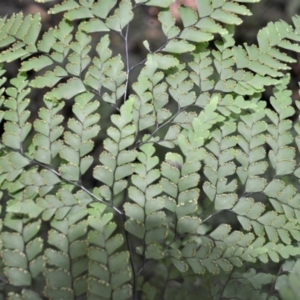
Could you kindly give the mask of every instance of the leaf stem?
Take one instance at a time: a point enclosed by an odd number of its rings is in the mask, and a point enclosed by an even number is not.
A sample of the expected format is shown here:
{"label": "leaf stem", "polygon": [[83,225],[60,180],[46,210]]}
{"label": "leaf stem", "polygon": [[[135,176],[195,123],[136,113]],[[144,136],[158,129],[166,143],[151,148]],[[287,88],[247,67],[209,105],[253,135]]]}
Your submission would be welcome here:
{"label": "leaf stem", "polygon": [[[29,160],[30,164],[38,165],[39,166],[50,171],[56,175],[63,181],[73,185],[77,187],[85,192],[93,198],[98,201],[115,210],[118,214],[123,215],[123,212],[113,205],[114,204],[108,203],[99,198],[91,192],[81,184],[72,181],[67,179],[63,178],[59,172],[55,170],[51,167],[37,161],[31,158],[24,153],[23,153],[12,148],[8,147],[5,145],[3,146],[11,151],[12,151],[20,153],[21,155]],[[0,143],[0,144],[4,145],[1,143]]]}
{"label": "leaf stem", "polygon": [[148,138],[144,141],[137,145],[136,145],[134,149],[136,149],[143,145],[144,144],[145,144],[153,137],[156,132],[157,132],[166,125],[170,123],[179,113],[183,112],[186,108],[187,107],[183,108],[178,111],[171,117],[170,118],[170,119],[156,128]]}
{"label": "leaf stem", "polygon": [[219,300],[220,299],[221,300],[227,285],[228,285],[228,284],[230,280],[232,275],[235,268],[233,267],[227,279],[226,283],[225,283],[221,292]]}
{"label": "leaf stem", "polygon": [[126,27],[125,37],[122,33],[122,38],[123,36],[125,42],[125,46],[126,64],[126,77],[127,75],[125,86],[125,90],[124,94],[123,103],[126,101],[127,97],[127,92],[129,80],[130,72],[131,70],[129,64],[129,55],[128,42],[129,26],[129,22]]}
{"label": "leaf stem", "polygon": [[64,178],[62,178],[61,174],[57,171],[45,165],[40,163],[35,160],[31,160],[31,162],[40,166],[51,171],[52,172],[60,178],[61,178],[61,180],[74,185],[75,186],[79,188],[85,192],[93,198],[102,203],[110,207],[115,210],[118,214],[123,215],[123,212],[116,207],[111,204],[106,202],[99,198],[91,192],[81,184],[72,181]]}
{"label": "leaf stem", "polygon": [[278,278],[282,273],[282,265],[280,265],[279,269],[275,278],[270,289],[266,299],[267,300],[269,299],[275,289],[275,285]]}
{"label": "leaf stem", "polygon": [[212,213],[207,217],[203,220],[202,219],[202,224],[209,220],[210,218],[220,213],[221,212],[223,211],[216,211]]}
{"label": "leaf stem", "polygon": [[124,213],[122,216],[124,227],[124,232],[127,248],[129,252],[129,258],[132,271],[133,280],[132,287],[133,299],[135,300],[136,298],[136,278],[138,274],[136,274],[133,259],[133,253],[131,245],[129,239],[129,235],[125,227],[126,217]]}

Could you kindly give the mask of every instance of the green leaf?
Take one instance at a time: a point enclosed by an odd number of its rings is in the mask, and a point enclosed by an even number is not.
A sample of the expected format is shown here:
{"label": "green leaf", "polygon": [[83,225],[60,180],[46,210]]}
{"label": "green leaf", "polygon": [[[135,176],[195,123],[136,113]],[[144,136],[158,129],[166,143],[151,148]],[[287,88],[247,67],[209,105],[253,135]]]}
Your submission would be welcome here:
{"label": "green leaf", "polygon": [[130,198],[131,199],[135,202],[142,207],[144,207],[145,201],[145,196],[143,192],[135,187],[130,187],[128,191],[128,194]]}
{"label": "green leaf", "polygon": [[45,96],[47,99],[52,100],[57,99],[55,100],[66,99],[70,99],[79,94],[86,91],[85,87],[80,79],[76,78],[71,78],[73,79],[68,80],[68,82],[62,84],[50,92],[48,92]]}
{"label": "green leaf", "polygon": [[251,222],[248,218],[241,216],[237,216],[238,219],[244,230],[249,231],[251,230],[252,226],[251,227]]}
{"label": "green leaf", "polygon": [[125,164],[127,165],[123,165],[116,168],[115,175],[115,180],[117,181],[121,179],[125,178],[131,175],[132,175],[133,171],[133,165],[131,164]]}
{"label": "green leaf", "polygon": [[14,233],[2,232],[1,235],[1,239],[5,247],[9,249],[14,249],[22,251],[24,250],[24,242],[23,238],[20,234]]}
{"label": "green leaf", "polygon": [[268,184],[264,190],[264,192],[267,196],[277,198],[278,195],[281,190],[283,190],[284,186],[284,182],[277,179],[276,179],[274,180],[273,180]]}
{"label": "green leaf", "polygon": [[178,183],[178,185],[179,191],[183,191],[193,187],[197,186],[200,178],[201,177],[197,174],[192,174],[185,176],[180,179]]}
{"label": "green leaf", "polygon": [[167,140],[173,140],[177,139],[178,136],[180,132],[181,128],[177,125],[174,125],[170,127],[169,128],[166,134],[164,139]]}
{"label": "green leaf", "polygon": [[227,237],[231,229],[232,228],[228,225],[226,224],[222,224],[218,226],[214,231],[210,233],[210,236],[214,239],[218,240],[222,240]]}
{"label": "green leaf", "polygon": [[15,47],[15,48],[10,49],[5,51],[0,54],[0,62],[11,62],[18,59],[23,57],[24,56],[28,54],[28,52],[22,48]]}
{"label": "green leaf", "polygon": [[158,212],[154,212],[146,217],[145,226],[146,230],[148,230],[152,229],[156,227],[160,227],[166,223],[166,217],[165,213],[161,211],[156,211]]}
{"label": "green leaf", "polygon": [[208,197],[210,201],[214,201],[216,194],[217,190],[215,186],[210,183],[206,181],[205,183],[204,181],[203,187],[202,185],[203,190],[206,194]]}
{"label": "green leaf", "polygon": [[118,288],[125,283],[131,278],[131,270],[127,268],[124,268],[118,272],[114,273],[111,278],[111,285],[113,289],[117,289]]}
{"label": "green leaf", "polygon": [[170,111],[164,108],[163,108],[157,112],[157,121],[160,125],[162,123],[172,115]]}
{"label": "green leaf", "polygon": [[117,1],[118,0],[112,0],[108,2],[98,1],[95,3],[94,3],[92,11],[95,16],[97,16],[102,19],[106,19],[108,14],[109,14],[110,10],[116,5]]}
{"label": "green leaf", "polygon": [[45,269],[44,274],[48,281],[48,285],[52,288],[56,289],[57,288],[63,287],[66,288],[70,288],[71,286],[71,278],[70,273],[65,270],[61,269]]}
{"label": "green leaf", "polygon": [[93,162],[93,158],[91,156],[87,156],[82,159],[81,158],[80,166],[80,170],[81,174],[87,173],[85,172],[89,169]]}
{"label": "green leaf", "polygon": [[79,168],[78,166],[71,163],[67,164],[65,164],[60,166],[59,171],[60,173],[62,178],[72,181],[77,181],[79,178],[80,173],[79,172]]}
{"label": "green leaf", "polygon": [[55,30],[51,29],[50,30],[44,33],[42,38],[38,44],[38,49],[43,52],[48,53],[50,53],[49,52],[56,40],[56,39],[53,33],[53,31]]}
{"label": "green leaf", "polygon": [[19,268],[4,268],[4,272],[5,274],[9,279],[11,283],[15,286],[27,286],[31,285],[31,278],[30,274],[27,270]]}
{"label": "green leaf", "polygon": [[213,261],[209,259],[207,259],[202,261],[203,264],[210,273],[215,274],[219,273],[219,268],[217,264]]}
{"label": "green leaf", "polygon": [[188,262],[190,266],[193,270],[195,274],[203,274],[205,272],[205,268],[201,262],[201,260],[197,258],[188,258],[187,261]]}
{"label": "green leaf", "polygon": [[85,220],[75,224],[74,224],[71,226],[70,226],[68,234],[69,241],[72,242],[81,237],[86,233],[87,222]]}
{"label": "green leaf", "polygon": [[2,136],[2,140],[3,144],[11,148],[16,149],[20,149],[21,143],[20,137],[15,133],[13,132],[5,132]]}
{"label": "green leaf", "polygon": [[148,55],[148,60],[151,59],[156,63],[158,68],[165,70],[169,69],[178,65],[179,64],[179,60],[176,58],[170,55],[163,55],[159,53],[155,53],[157,54]]}
{"label": "green leaf", "polygon": [[216,33],[220,33],[221,35],[226,34],[229,32],[213,19],[209,17],[204,17],[206,18],[201,18],[195,26],[200,29],[206,32]]}
{"label": "green leaf", "polygon": [[238,3],[231,2],[227,2],[221,7],[225,10],[234,13],[242,15],[251,15],[251,13],[249,9],[247,9],[247,7],[243,5],[239,5]]}
{"label": "green leaf", "polygon": [[144,214],[144,210],[139,206],[135,204],[127,203],[124,204],[124,209],[126,216],[130,217],[131,218],[140,222],[144,222],[144,218],[145,218]]}
{"label": "green leaf", "polygon": [[255,176],[248,178],[246,184],[246,192],[259,192],[263,191],[267,184],[267,183],[266,179]]}
{"label": "green leaf", "polygon": [[111,238],[106,241],[106,248],[109,255],[113,254],[116,250],[117,249],[123,245],[124,241],[124,239],[122,235],[118,234]]}
{"label": "green leaf", "polygon": [[196,4],[197,4],[198,11],[200,18],[202,18],[209,15],[213,12],[213,8],[210,0],[196,0]]}
{"label": "green leaf", "polygon": [[7,211],[9,212],[16,213],[20,213],[29,215],[29,217],[33,218],[38,217],[43,210],[42,208],[38,206],[35,202],[30,199],[29,199],[22,202],[11,200],[6,204],[8,204]]}
{"label": "green leaf", "polygon": [[66,254],[66,253],[58,251],[51,249],[47,249],[45,250],[45,254],[47,261],[47,263],[53,266],[61,267],[62,268],[68,270],[70,266],[70,262],[68,257]]}
{"label": "green leaf", "polygon": [[228,24],[240,25],[242,22],[242,20],[234,14],[228,11],[221,9],[217,9],[210,15],[211,17],[212,18],[218,21]]}
{"label": "green leaf", "polygon": [[237,202],[238,198],[236,194],[220,194],[216,196],[215,203],[215,209],[218,210],[222,210],[231,209],[234,205]]}
{"label": "green leaf", "polygon": [[108,260],[109,266],[109,268],[111,272],[114,272],[121,269],[121,268],[126,267],[129,261],[129,254],[127,251],[123,251],[115,254],[109,257],[109,262]]}
{"label": "green leaf", "polygon": [[40,32],[42,25],[41,27],[40,17],[38,14],[34,14],[30,21],[30,24],[31,22],[30,28],[26,35],[24,37],[24,42],[29,45],[31,44],[35,44]]}
{"label": "green leaf", "polygon": [[[127,284],[119,288],[114,291],[112,297],[113,300],[125,300],[130,298],[132,294],[132,289],[131,285]],[[128,279],[128,276],[127,277]]]}
{"label": "green leaf", "polygon": [[194,27],[187,27],[189,28],[185,28],[180,35],[181,40],[182,39],[186,39],[186,40],[198,43],[203,42],[207,42],[213,39],[214,36],[210,33],[205,32],[198,30]]}
{"label": "green leaf", "polygon": [[123,0],[119,5],[119,6],[115,11],[114,15],[110,16],[106,21],[106,25],[110,28],[116,31],[122,31],[122,30],[133,18],[133,14],[132,10],[131,1],[127,0]]}
{"label": "green leaf", "polygon": [[60,156],[65,160],[71,163],[71,164],[78,165],[79,163],[79,153],[74,149],[70,147],[63,147],[60,152]]}
{"label": "green leaf", "polygon": [[151,115],[146,115],[148,116],[144,116],[139,119],[139,129],[142,130],[143,130],[152,126],[155,124],[155,117]]}
{"label": "green leaf", "polygon": [[45,287],[45,293],[49,298],[58,299],[69,299],[73,297],[74,297],[73,292],[70,288],[66,289],[67,288],[52,288],[50,285]]}
{"label": "green leaf", "polygon": [[280,176],[293,173],[295,169],[296,165],[295,161],[284,160],[280,160],[282,161],[277,162],[276,167],[276,173],[279,177]]}
{"label": "green leaf", "polygon": [[188,266],[185,262],[178,260],[174,258],[171,258],[171,260],[174,265],[179,271],[183,273],[187,271],[188,270]]}
{"label": "green leaf", "polygon": [[164,240],[167,233],[167,229],[165,225],[151,229],[146,232],[145,241],[147,245],[151,244],[156,243],[159,241],[163,241]]}
{"label": "green leaf", "polygon": [[163,209],[165,205],[164,199],[160,197],[155,197],[157,198],[152,198],[148,200],[147,201],[145,207],[145,211],[147,215],[148,215],[154,212]]}
{"label": "green leaf", "polygon": [[40,254],[43,248],[43,240],[39,237],[29,242],[26,246],[26,253],[29,260],[32,260],[37,257],[36,256]]}
{"label": "green leaf", "polygon": [[132,219],[128,219],[125,224],[125,228],[128,232],[141,239],[145,238],[144,237],[145,231],[145,229],[142,223],[139,222]]}
{"label": "green leaf", "polygon": [[72,10],[66,12],[64,16],[65,16],[66,19],[71,21],[79,19],[82,19],[93,18],[93,14],[92,13],[88,8],[84,7],[79,7]]}
{"label": "green leaf", "polygon": [[105,24],[104,22],[98,19],[91,19],[87,21],[80,24],[80,28],[87,33],[102,32],[110,31],[109,30],[109,29]]}
{"label": "green leaf", "polygon": [[113,175],[112,170],[104,166],[99,166],[95,168],[93,174],[94,178],[101,181],[107,185],[110,186],[112,186],[113,182]]}
{"label": "green leaf", "polygon": [[41,300],[42,298],[34,292],[30,290],[27,290],[23,289],[22,291],[22,295],[24,299],[25,300],[30,300],[28,299],[37,300]]}
{"label": "green leaf", "polygon": [[183,26],[186,27],[193,25],[197,22],[198,18],[198,16],[196,12],[190,7],[188,7],[180,6],[178,10],[180,17],[183,23]]}
{"label": "green leaf", "polygon": [[73,0],[68,0],[70,1],[65,1],[61,4],[54,7],[50,9],[49,13],[54,14],[61,12],[62,12],[74,9],[79,7],[79,6],[77,2]]}
{"label": "green leaf", "polygon": [[[180,172],[178,168],[177,169],[175,165],[172,164],[174,163],[170,161],[170,163],[166,163],[162,163],[161,169],[162,173],[162,175],[170,180],[176,184],[177,184],[180,177]],[[167,161],[169,162],[169,160]]]}
{"label": "green leaf", "polygon": [[197,199],[193,199],[195,200],[191,200],[184,202],[181,203],[177,206],[176,213],[178,217],[179,218],[193,213],[197,211],[198,207],[197,203]]}
{"label": "green leaf", "polygon": [[54,230],[50,230],[48,236],[48,242],[52,245],[56,247],[62,251],[67,253],[68,251],[69,243],[67,237],[64,235],[59,233],[58,231]]}
{"label": "green leaf", "polygon": [[36,221],[28,224],[24,227],[23,232],[24,241],[27,242],[33,238],[34,237],[35,237],[38,232],[39,232],[41,223],[40,221]]}
{"label": "green leaf", "polygon": [[178,220],[177,229],[177,230],[179,234],[188,233],[194,234],[198,232],[197,231],[201,223],[201,221],[199,218],[195,217],[192,217],[186,216],[184,217],[183,217]]}
{"label": "green leaf", "polygon": [[29,163],[28,159],[24,157],[24,156],[17,152],[11,152],[8,157],[9,161],[15,170],[16,169],[21,169],[25,167]]}
{"label": "green leaf", "polygon": [[25,269],[27,268],[27,264],[28,262],[26,257],[23,252],[17,251],[19,250],[14,250],[14,251],[6,249],[6,250],[3,251],[3,259],[6,265],[10,267],[14,267],[18,268]]}
{"label": "green leaf", "polygon": [[172,53],[184,53],[194,51],[195,47],[194,45],[190,44],[184,40],[171,39],[168,43],[162,50],[162,51]]}
{"label": "green leaf", "polygon": [[24,61],[22,64],[20,71],[25,72],[33,69],[33,70],[37,72],[46,67],[54,63],[53,62],[48,56],[43,55],[41,56],[29,59],[28,61]]}

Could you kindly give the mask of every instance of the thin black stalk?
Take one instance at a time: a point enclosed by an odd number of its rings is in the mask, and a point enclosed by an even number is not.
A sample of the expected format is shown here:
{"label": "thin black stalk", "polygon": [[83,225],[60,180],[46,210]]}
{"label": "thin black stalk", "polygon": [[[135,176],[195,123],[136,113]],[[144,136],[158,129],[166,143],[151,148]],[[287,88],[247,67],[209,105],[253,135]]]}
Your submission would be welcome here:
{"label": "thin black stalk", "polygon": [[222,212],[223,211],[216,211],[212,213],[207,217],[203,220],[202,219],[202,224],[209,220],[210,218]]}
{"label": "thin black stalk", "polygon": [[127,24],[126,29],[125,36],[122,35],[124,39],[125,45],[126,64],[126,68],[127,78],[125,84],[125,91],[123,100],[123,104],[126,101],[127,97],[127,92],[129,80],[130,73],[129,58],[128,40],[129,28],[129,22],[128,25]]}
{"label": "thin black stalk", "polygon": [[232,275],[235,268],[233,268],[230,273],[224,286],[223,287],[222,291],[221,292],[219,300],[220,299],[221,300],[222,298],[227,285],[228,285],[228,284],[230,280]]}
{"label": "thin black stalk", "polygon": [[279,269],[276,276],[274,280],[267,296],[266,300],[268,300],[274,292],[275,288],[275,285],[278,278],[282,273],[282,265],[280,265]]}
{"label": "thin black stalk", "polygon": [[[115,210],[118,214],[123,215],[123,212],[113,205],[113,204],[106,202],[95,195],[82,185],[76,182],[63,178],[60,173],[49,166],[48,166],[33,159],[32,159],[23,153],[21,153],[18,151],[9,147],[5,146],[7,148],[11,151],[17,152],[21,154],[26,158],[29,160],[30,164],[37,165],[41,167],[50,171],[56,175],[62,180],[60,181],[66,182],[75,186],[84,191],[93,198],[98,201],[110,207]],[[0,144],[4,145],[1,143],[0,143]]]}
{"label": "thin black stalk", "polygon": [[186,109],[186,107],[182,109],[181,110],[176,112],[170,119],[156,128],[149,137],[150,138],[148,138],[144,141],[135,146],[134,149],[136,149],[143,145],[144,144],[145,144],[153,137],[155,133],[161,129],[163,127],[168,124],[180,113]]}

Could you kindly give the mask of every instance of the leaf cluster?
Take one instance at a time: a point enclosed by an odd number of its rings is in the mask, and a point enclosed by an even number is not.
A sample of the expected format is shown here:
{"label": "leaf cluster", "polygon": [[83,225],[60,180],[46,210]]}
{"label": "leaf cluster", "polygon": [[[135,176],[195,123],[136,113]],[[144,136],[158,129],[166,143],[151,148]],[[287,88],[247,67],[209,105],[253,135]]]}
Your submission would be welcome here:
{"label": "leaf cluster", "polygon": [[[257,34],[258,45],[235,45],[234,28],[242,23],[242,17],[252,13],[243,3],[258,2],[254,0],[196,0],[197,11],[183,5],[179,9],[182,26],[178,26],[169,8],[171,0],[109,0],[66,0],[48,9],[50,14],[63,13],[60,23],[40,36],[41,27],[39,15],[23,17],[21,13],[0,19],[0,118],[3,129],[0,145],[1,246],[0,299],[125,299],[196,299],[201,291],[201,299],[295,299],[299,293],[300,217],[299,177],[300,122],[295,115],[300,103],[292,100],[288,86],[291,77],[287,72],[294,59],[286,53],[300,52],[300,17],[293,17],[293,26],[281,21],[270,23]],[[138,7],[143,5],[161,7],[158,17],[166,42],[158,49],[151,51],[148,40],[143,43],[149,54],[139,65],[143,66],[129,96],[128,85],[133,68],[128,58],[129,25]],[[123,40],[127,59],[124,63],[120,54],[112,55],[109,32],[117,32]],[[22,61],[17,75],[6,83],[5,64],[17,60]],[[33,114],[31,90],[45,91],[37,116]],[[261,95],[269,85],[274,91],[268,104]],[[107,125],[103,116],[105,104],[113,109]],[[67,102],[71,108],[69,116],[62,114]],[[94,48],[92,41],[99,37]],[[105,138],[99,142],[100,132]]]}

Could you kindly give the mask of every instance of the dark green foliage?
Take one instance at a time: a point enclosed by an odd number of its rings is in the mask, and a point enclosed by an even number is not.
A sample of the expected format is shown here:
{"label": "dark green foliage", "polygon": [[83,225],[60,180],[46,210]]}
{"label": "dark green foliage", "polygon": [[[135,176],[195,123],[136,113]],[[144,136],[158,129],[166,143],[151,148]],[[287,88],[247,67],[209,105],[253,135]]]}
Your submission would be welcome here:
{"label": "dark green foliage", "polygon": [[[0,19],[0,89],[1,119],[3,131],[0,147],[1,229],[0,299],[36,300],[41,299],[201,299],[296,299],[299,294],[300,263],[300,198],[299,189],[300,167],[300,123],[296,116],[300,101],[292,102],[291,93],[288,89],[290,64],[295,60],[284,51],[300,52],[300,17],[294,17],[292,26],[282,21],[269,24],[258,33],[258,45],[235,45],[234,30],[251,11],[241,3],[259,2],[254,0],[196,0],[198,11],[182,6],[178,9],[183,27],[178,27],[169,7],[171,0],[124,0],[120,2],[112,0],[66,0],[50,9],[49,14],[64,13],[58,26],[39,36],[41,28],[39,16],[17,14]],[[148,40],[143,43],[148,52],[136,82],[129,87],[132,66],[128,59],[129,24],[134,17],[135,9],[141,5],[160,7],[159,19],[166,43],[152,53]],[[114,55],[110,48],[110,31],[115,31],[123,38],[126,56],[124,63],[120,54]],[[5,63],[21,60],[19,73],[5,85]],[[44,88],[44,94],[37,115],[32,107],[37,104],[31,96],[31,90]],[[268,85],[274,89],[269,105],[260,97]],[[70,110],[68,116],[63,110],[66,103]]]}

